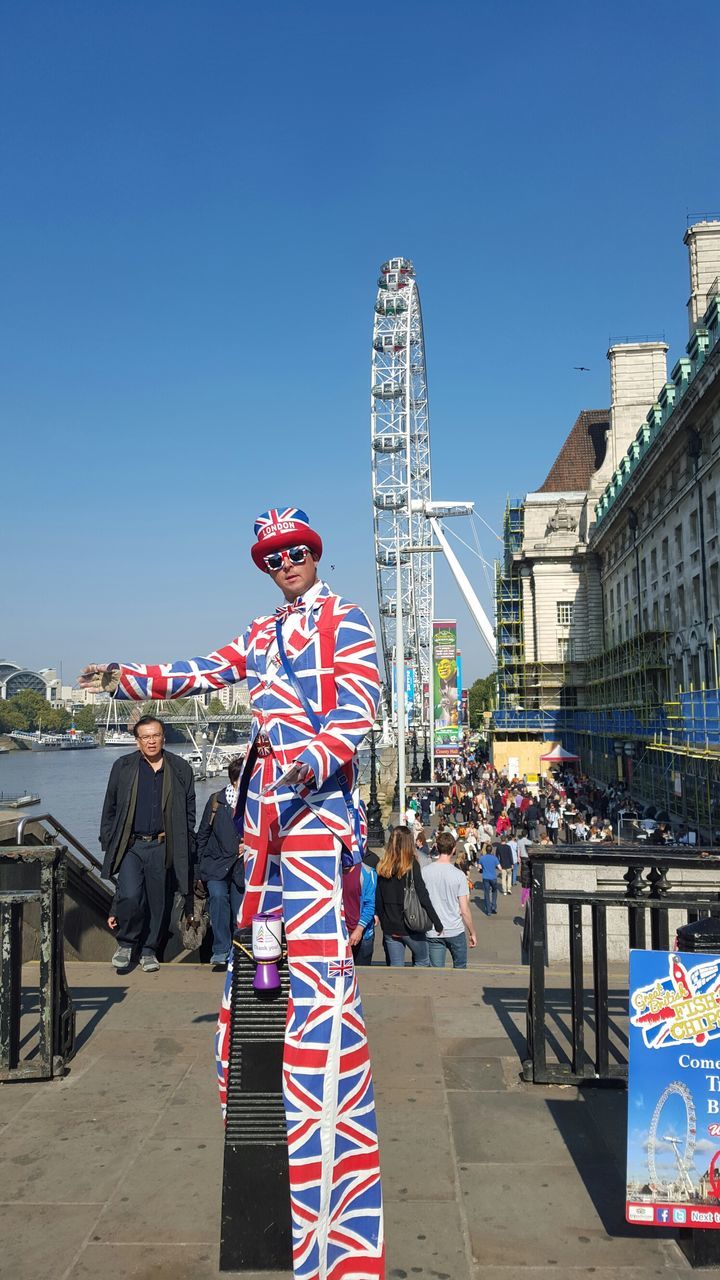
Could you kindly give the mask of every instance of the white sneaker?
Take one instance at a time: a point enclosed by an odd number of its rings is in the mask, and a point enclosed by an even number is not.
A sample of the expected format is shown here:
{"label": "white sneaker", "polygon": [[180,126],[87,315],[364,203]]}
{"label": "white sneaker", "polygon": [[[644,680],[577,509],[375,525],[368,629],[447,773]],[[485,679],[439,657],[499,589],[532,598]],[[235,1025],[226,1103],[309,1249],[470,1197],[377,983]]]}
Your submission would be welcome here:
{"label": "white sneaker", "polygon": [[126,969],[130,966],[132,959],[132,948],[119,945],[112,957],[111,963],[116,970],[122,970]]}
{"label": "white sneaker", "polygon": [[140,967],[147,973],[159,971],[160,965],[154,953],[147,953],[140,956]]}

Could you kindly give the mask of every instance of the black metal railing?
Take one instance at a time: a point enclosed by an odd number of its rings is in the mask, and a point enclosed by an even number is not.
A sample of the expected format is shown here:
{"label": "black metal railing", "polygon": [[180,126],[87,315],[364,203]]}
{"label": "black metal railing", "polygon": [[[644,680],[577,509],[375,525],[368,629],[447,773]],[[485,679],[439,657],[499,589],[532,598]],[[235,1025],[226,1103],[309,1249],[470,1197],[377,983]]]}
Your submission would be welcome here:
{"label": "black metal railing", "polygon": [[[43,1080],[62,1075],[75,1050],[75,1013],[65,974],[63,944],[63,923],[67,865],[65,847],[32,845],[0,848],[0,1080]],[[27,911],[38,912],[37,926],[40,940],[37,985],[37,1022],[30,1016],[25,1020],[32,1025],[23,1041],[23,998],[22,939],[24,918]],[[21,1059],[21,1049],[28,1038],[32,1043],[32,1050],[25,1059]]]}
{"label": "black metal railing", "polygon": [[[627,969],[625,960],[619,958],[613,991],[608,960],[608,910],[621,911],[627,918],[619,936],[630,948],[668,950],[674,945],[675,929],[671,931],[669,913],[676,911],[689,922],[711,915],[720,916],[720,855],[695,852],[665,852],[658,849],[616,846],[573,845],[570,849],[555,848],[531,851],[531,892],[526,943],[530,967],[530,985],[527,1016],[527,1056],[523,1064],[524,1079],[536,1083],[569,1083],[592,1079],[610,1081],[627,1079]],[[548,868],[558,868],[566,874],[582,866],[623,873],[615,885],[592,890],[548,884]],[[567,952],[548,967],[548,906],[564,907],[564,923],[552,922],[552,928],[566,930]],[[692,888],[672,880],[674,870],[694,873],[705,886]],[[591,984],[585,982],[586,964],[592,975]]]}

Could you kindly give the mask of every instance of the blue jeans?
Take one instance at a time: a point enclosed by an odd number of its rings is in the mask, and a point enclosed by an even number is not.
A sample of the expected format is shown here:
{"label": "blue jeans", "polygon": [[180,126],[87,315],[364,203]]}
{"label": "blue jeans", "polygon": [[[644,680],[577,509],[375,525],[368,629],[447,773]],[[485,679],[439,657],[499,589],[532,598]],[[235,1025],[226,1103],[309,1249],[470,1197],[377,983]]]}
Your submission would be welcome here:
{"label": "blue jeans", "polygon": [[394,938],[388,935],[383,935],[383,941],[387,964],[392,967],[405,967],[405,947],[409,947],[415,967],[430,967],[427,941],[424,935],[406,935],[398,938]]}
{"label": "blue jeans", "polygon": [[497,908],[497,880],[483,877],[483,886],[485,910],[487,915],[496,912]]}
{"label": "blue jeans", "polygon": [[227,960],[232,944],[232,934],[242,900],[242,893],[230,879],[206,881],[209,896],[208,907],[213,938],[212,959]]}
{"label": "blue jeans", "polygon": [[431,967],[444,968],[447,951],[451,954],[454,968],[467,969],[467,938],[464,930],[463,933],[446,938],[429,938],[428,942],[430,963]]}
{"label": "blue jeans", "polygon": [[512,869],[511,883],[513,887],[516,885],[518,876],[518,864],[514,862]]}

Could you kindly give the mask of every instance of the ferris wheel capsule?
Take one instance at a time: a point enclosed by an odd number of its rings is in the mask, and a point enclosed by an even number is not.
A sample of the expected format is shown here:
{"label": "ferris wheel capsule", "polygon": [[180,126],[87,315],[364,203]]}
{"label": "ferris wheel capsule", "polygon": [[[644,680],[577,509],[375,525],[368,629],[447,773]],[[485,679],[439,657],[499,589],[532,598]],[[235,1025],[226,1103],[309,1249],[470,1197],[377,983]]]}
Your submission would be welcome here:
{"label": "ferris wheel capsule", "polygon": [[403,396],[404,390],[402,383],[395,382],[388,380],[376,384],[372,388],[372,394],[375,398],[383,400],[391,400]]}
{"label": "ferris wheel capsule", "polygon": [[404,298],[393,296],[386,296],[379,294],[375,304],[375,312],[379,315],[388,316],[404,314],[407,310],[407,303]]}
{"label": "ferris wheel capsule", "polygon": [[373,345],[375,350],[382,352],[397,352],[402,351],[405,345],[405,335],[402,333],[386,333],[378,336],[374,341]]}

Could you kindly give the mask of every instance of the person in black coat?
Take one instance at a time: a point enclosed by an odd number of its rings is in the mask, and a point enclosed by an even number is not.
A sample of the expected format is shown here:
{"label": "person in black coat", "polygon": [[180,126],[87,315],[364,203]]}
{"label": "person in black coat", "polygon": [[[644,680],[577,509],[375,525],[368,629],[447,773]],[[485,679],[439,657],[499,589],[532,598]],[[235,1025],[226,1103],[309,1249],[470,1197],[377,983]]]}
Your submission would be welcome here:
{"label": "person in black coat", "polygon": [[424,932],[410,932],[406,926],[403,911],[406,877],[411,874],[419,901],[429,916],[436,931],[442,935],[443,925],[432,904],[415,853],[414,835],[406,825],[393,828],[384,853],[377,866],[376,912],[382,929],[386,963],[393,967],[405,967],[405,947],[411,951],[414,966],[430,967],[428,943]]}
{"label": "person in black coat", "polygon": [[110,925],[117,930],[117,948],[111,962],[118,971],[129,967],[136,947],[141,946],[140,965],[148,973],[159,969],[156,952],[165,925],[169,873],[172,869],[177,888],[186,900],[186,914],[192,916],[192,872],[195,844],[195,792],[193,771],[187,761],[164,750],[164,725],[156,716],[142,716],[132,728],[139,750],[119,757],[111,768],[101,817],[100,842],[104,853],[103,878],[117,880]]}
{"label": "person in black coat", "polygon": [[237,797],[237,786],[243,763],[241,757],[230,761],[228,768],[229,785],[212,795],[207,802],[197,834],[197,852],[196,877],[206,883],[209,897],[209,912],[213,938],[212,965],[225,968],[230,956],[233,923],[238,917],[245,885],[243,847],[239,841],[233,818]]}

